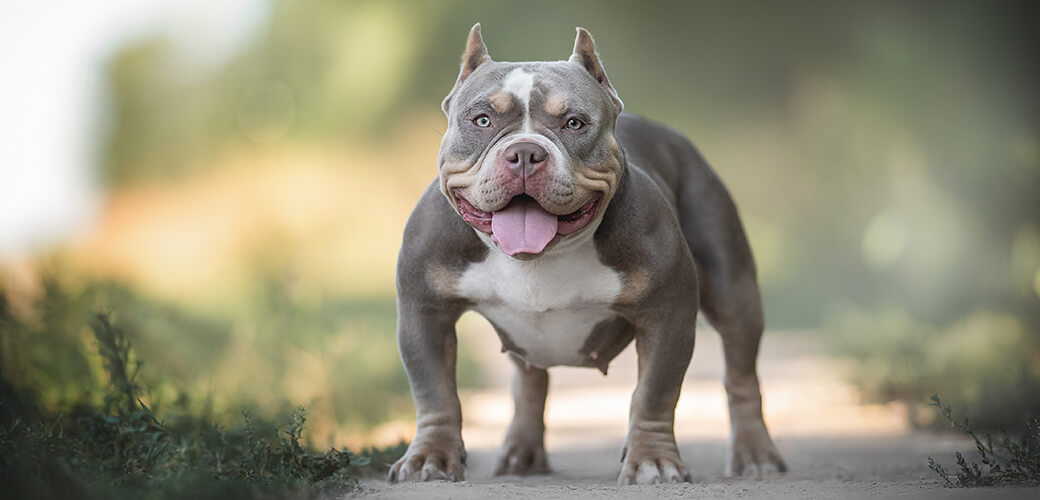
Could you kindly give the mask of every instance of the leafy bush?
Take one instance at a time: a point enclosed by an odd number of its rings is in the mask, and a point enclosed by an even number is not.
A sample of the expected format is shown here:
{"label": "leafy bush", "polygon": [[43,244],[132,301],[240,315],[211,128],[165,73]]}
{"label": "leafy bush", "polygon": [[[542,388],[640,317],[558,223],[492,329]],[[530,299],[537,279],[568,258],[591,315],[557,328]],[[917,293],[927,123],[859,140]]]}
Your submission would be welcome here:
{"label": "leafy bush", "polygon": [[970,436],[975,443],[977,452],[985,470],[974,461],[969,464],[961,452],[956,452],[956,461],[960,472],[951,474],[929,456],[929,467],[934,471],[950,486],[972,487],[1005,484],[1040,483],[1040,421],[1036,417],[1026,418],[1024,426],[1024,430],[1018,438],[1012,438],[1006,431],[1002,430],[1000,439],[995,446],[990,432],[984,433],[981,439],[968,419],[959,422],[954,418],[951,407],[943,404],[937,395],[933,395],[930,403],[952,427]]}
{"label": "leafy bush", "polygon": [[901,309],[883,309],[878,311],[847,310],[831,317],[827,331],[836,333],[833,338],[837,351],[853,361],[851,378],[868,399],[881,402],[900,401],[907,403],[912,423],[919,426],[932,426],[937,424],[933,413],[924,411],[928,395],[943,393],[954,407],[969,408],[967,415],[978,429],[997,429],[1000,424],[1019,420],[1020,415],[1040,414],[1040,337],[1040,330],[1028,317],[977,310],[948,325],[938,325],[920,321]]}
{"label": "leafy bush", "polygon": [[[168,499],[293,497],[306,498],[356,491],[361,473],[383,474],[380,467],[369,467],[370,459],[361,457],[346,449],[331,448],[320,454],[302,445],[307,413],[299,406],[281,427],[255,418],[243,408],[242,425],[226,431],[204,418],[187,415],[171,415],[171,423],[159,419],[141,399],[142,389],[137,377],[139,365],[125,331],[112,320],[111,314],[97,314],[91,325],[98,352],[109,381],[99,407],[82,403],[54,416],[38,405],[38,396],[27,389],[16,389],[4,378],[0,378],[0,485],[7,498],[145,498]],[[0,299],[0,342],[10,323],[5,302]],[[365,451],[383,461],[387,453],[396,453],[398,447],[391,451],[371,449]]]}

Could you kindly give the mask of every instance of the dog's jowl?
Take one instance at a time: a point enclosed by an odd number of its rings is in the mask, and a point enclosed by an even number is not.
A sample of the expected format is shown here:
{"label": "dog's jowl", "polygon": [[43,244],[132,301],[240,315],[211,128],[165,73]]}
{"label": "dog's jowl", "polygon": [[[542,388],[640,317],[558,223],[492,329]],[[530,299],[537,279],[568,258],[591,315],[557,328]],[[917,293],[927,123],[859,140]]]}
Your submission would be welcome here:
{"label": "dog's jowl", "polygon": [[639,368],[618,480],[620,484],[689,481],[674,436],[674,411],[693,350],[696,315],[700,309],[722,337],[726,366],[725,378],[732,432],[725,470],[730,475],[769,466],[786,469],[763,422],[756,361],[764,320],[753,258],[733,201],[720,181],[691,142],[670,128],[622,112],[623,104],[603,69],[589,33],[580,28],[570,59],[552,62],[495,62],[490,58],[477,24],[470,32],[456,83],[442,104],[448,123],[438,158],[439,176],[424,193],[407,224],[398,263],[398,342],[417,410],[417,434],[403,457],[390,468],[389,480],[464,479],[465,451],[461,435],[462,414],[456,387],[456,319],[470,309],[489,319],[516,368],[514,388],[515,413],[495,468],[498,474],[528,474],[549,472],[544,442],[544,412],[550,366],[584,366],[606,372],[610,361],[634,340]]}

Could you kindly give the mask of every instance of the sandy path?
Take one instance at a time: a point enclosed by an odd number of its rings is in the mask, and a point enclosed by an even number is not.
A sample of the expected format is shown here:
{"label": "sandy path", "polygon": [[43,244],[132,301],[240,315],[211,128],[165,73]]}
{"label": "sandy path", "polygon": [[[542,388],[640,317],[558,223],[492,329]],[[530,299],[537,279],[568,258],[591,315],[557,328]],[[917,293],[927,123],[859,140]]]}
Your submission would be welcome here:
{"label": "sandy path", "polygon": [[1040,488],[952,489],[943,487],[926,465],[930,455],[949,467],[955,450],[970,451],[973,445],[958,437],[911,431],[906,425],[902,407],[860,404],[854,389],[842,382],[842,366],[829,358],[807,337],[789,333],[775,333],[765,336],[760,363],[766,418],[777,445],[790,466],[789,474],[758,479],[725,479],[721,470],[729,431],[722,385],[721,346],[715,333],[703,327],[677,410],[676,432],[682,456],[694,477],[694,484],[615,487],[627,419],[628,400],[635,383],[635,358],[631,348],[612,364],[608,378],[593,370],[561,368],[550,370],[551,387],[547,413],[547,447],[553,474],[539,477],[492,476],[495,454],[512,412],[508,389],[511,366],[498,351],[498,342],[479,319],[465,317],[459,341],[476,345],[487,373],[487,388],[463,393],[464,437],[470,455],[466,482],[456,484],[434,483],[388,485],[381,481],[364,481],[368,496],[375,498],[424,498],[482,499],[497,498],[714,498],[737,497],[804,498],[869,497],[942,498],[1040,498]]}

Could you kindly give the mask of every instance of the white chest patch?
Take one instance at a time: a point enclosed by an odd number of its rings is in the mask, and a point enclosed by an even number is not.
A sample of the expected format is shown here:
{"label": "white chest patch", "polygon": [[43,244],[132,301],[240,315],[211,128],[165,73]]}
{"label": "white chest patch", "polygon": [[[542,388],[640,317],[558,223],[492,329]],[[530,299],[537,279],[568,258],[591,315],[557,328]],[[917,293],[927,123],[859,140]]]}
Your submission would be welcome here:
{"label": "white chest patch", "polygon": [[504,331],[518,348],[524,351],[522,357],[533,365],[543,368],[558,365],[580,365],[585,357],[579,352],[595,325],[617,315],[610,308],[622,289],[622,275],[599,261],[592,239],[558,254],[548,254],[532,261],[518,261],[493,248],[484,261],[470,265],[463,273],[457,285],[460,294],[474,302],[476,310]]}

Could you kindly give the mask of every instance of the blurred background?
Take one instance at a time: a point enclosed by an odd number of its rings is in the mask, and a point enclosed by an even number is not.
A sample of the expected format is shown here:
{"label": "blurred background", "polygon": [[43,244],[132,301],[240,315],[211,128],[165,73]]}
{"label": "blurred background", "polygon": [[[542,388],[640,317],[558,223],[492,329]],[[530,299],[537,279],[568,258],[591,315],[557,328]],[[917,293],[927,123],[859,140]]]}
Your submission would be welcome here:
{"label": "blurred background", "polygon": [[[455,80],[467,29],[478,20],[495,60],[558,60],[570,55],[576,25],[591,29],[611,80],[630,111],[672,125],[693,139],[731,190],[740,208],[758,263],[770,335],[823,349],[862,401],[899,405],[900,417],[919,427],[933,424],[921,406],[936,392],[982,425],[1013,424],[1040,409],[1040,108],[1039,35],[1024,2],[529,2],[97,0],[84,5],[50,1],[9,4],[0,20],[0,110],[0,368],[11,385],[34,390],[49,410],[98,402],[105,377],[88,324],[91,312],[110,311],[132,339],[149,403],[160,410],[204,413],[217,420],[236,417],[241,406],[272,414],[305,404],[314,442],[389,442],[411,434],[412,405],[395,345],[394,265],[404,223],[420,193],[436,174],[436,154],[445,123],[438,105]],[[479,392],[497,348],[484,321],[469,315],[460,322],[462,387]]]}

